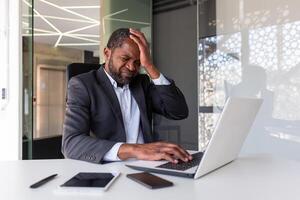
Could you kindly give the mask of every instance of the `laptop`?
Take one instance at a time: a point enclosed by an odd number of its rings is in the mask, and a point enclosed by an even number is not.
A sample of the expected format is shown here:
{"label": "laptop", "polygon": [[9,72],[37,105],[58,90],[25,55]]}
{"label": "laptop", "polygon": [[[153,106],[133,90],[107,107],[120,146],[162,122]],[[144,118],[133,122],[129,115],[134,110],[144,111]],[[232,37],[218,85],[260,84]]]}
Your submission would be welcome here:
{"label": "laptop", "polygon": [[263,101],[262,99],[232,97],[230,97],[226,102],[223,110],[219,118],[210,141],[205,151],[201,152],[189,151],[192,155],[193,159],[187,163],[180,161],[176,164],[166,161],[142,161],[144,160],[133,161],[125,166],[138,170],[156,173],[192,178],[196,179],[229,163],[236,159],[247,136]]}

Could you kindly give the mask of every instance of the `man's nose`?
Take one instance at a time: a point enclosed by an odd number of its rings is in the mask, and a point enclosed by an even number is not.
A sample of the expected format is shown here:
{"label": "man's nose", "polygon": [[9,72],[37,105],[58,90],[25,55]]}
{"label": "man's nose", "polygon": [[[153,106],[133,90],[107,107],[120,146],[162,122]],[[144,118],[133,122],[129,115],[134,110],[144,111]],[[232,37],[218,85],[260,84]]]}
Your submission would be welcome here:
{"label": "man's nose", "polygon": [[136,67],[135,69],[135,66],[133,62],[128,62],[126,66],[128,70],[133,71],[135,71]]}

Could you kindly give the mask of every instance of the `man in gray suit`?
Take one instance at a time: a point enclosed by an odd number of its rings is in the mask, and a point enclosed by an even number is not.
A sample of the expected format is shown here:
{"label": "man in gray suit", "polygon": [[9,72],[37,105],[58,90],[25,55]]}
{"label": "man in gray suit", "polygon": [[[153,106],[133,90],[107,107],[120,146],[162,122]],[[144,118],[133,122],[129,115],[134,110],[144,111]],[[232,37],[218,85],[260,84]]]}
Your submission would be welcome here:
{"label": "man in gray suit", "polygon": [[[62,150],[65,157],[73,159],[77,159],[97,163],[101,163],[104,161],[112,161],[125,160],[129,158],[133,158],[145,160],[167,160],[177,164],[179,159],[186,162],[192,159],[191,155],[181,147],[175,144],[164,142],[155,142],[156,136],[153,134],[151,125],[153,112],[174,120],[185,119],[188,115],[188,108],[184,96],[175,85],[174,81],[163,76],[153,64],[151,59],[147,42],[143,33],[133,29],[118,29],[112,34],[104,51],[105,59],[105,63],[99,69],[73,77],[69,82],[67,104],[63,133]],[[148,75],[139,74],[140,66],[143,66]]]}

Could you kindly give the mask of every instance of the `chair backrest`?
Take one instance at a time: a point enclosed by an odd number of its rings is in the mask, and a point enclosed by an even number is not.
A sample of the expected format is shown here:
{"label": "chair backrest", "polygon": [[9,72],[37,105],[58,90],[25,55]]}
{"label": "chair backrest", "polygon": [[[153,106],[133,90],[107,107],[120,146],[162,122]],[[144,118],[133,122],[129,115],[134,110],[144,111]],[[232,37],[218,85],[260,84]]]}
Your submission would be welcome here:
{"label": "chair backrest", "polygon": [[91,71],[92,70],[96,70],[100,68],[100,64],[96,64],[82,63],[72,63],[68,65],[67,64],[66,78],[67,82],[74,76]]}

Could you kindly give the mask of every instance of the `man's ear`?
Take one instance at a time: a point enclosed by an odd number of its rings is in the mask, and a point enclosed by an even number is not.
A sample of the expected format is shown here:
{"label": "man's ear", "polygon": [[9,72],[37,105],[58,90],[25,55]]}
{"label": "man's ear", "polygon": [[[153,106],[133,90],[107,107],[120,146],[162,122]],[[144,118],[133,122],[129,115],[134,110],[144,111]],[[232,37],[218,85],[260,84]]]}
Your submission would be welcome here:
{"label": "man's ear", "polygon": [[110,59],[111,53],[111,49],[110,49],[106,47],[105,47],[103,52],[105,57],[105,62],[106,62]]}

